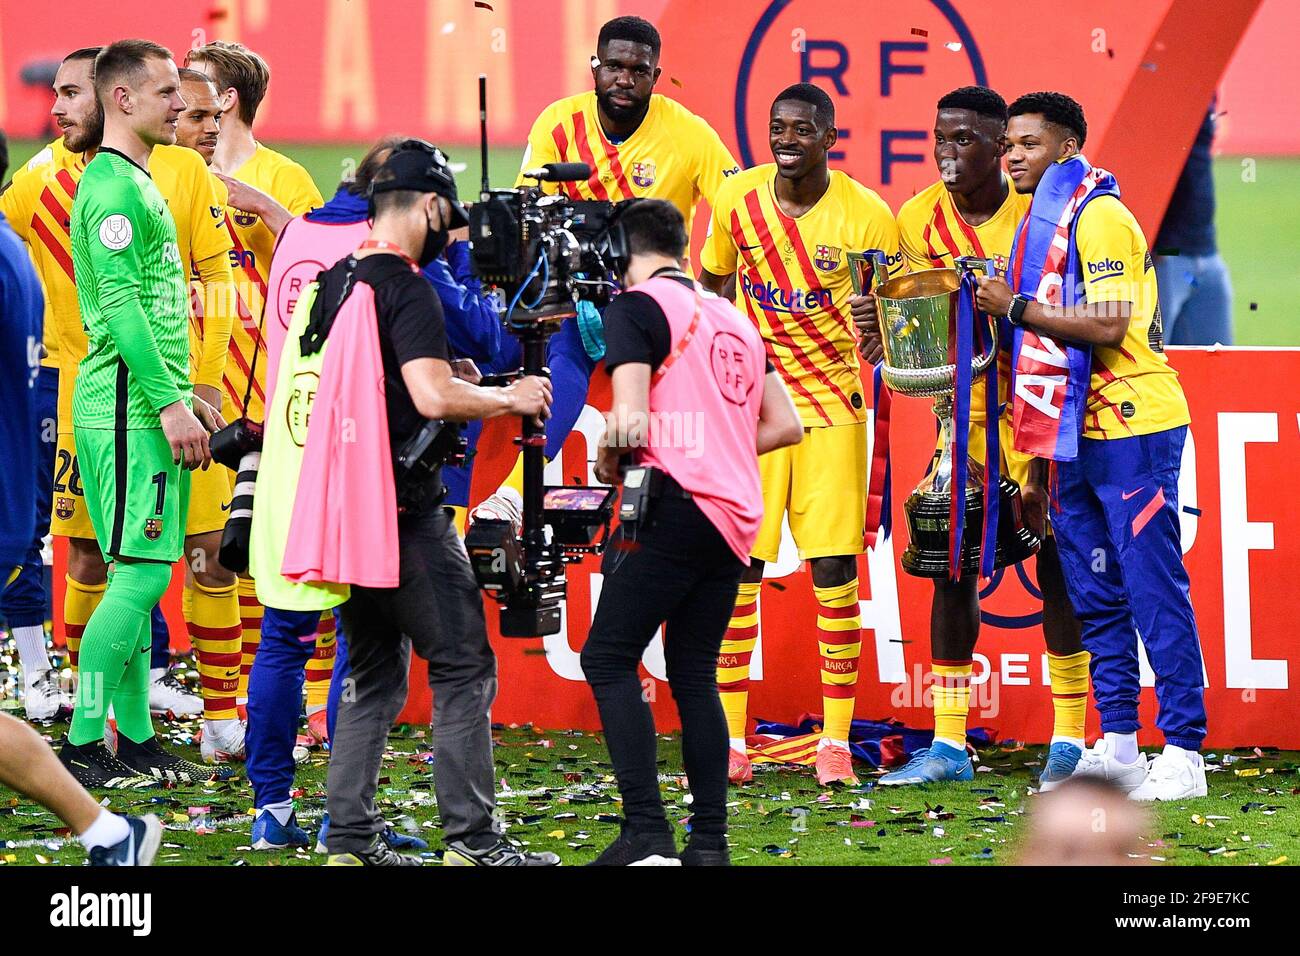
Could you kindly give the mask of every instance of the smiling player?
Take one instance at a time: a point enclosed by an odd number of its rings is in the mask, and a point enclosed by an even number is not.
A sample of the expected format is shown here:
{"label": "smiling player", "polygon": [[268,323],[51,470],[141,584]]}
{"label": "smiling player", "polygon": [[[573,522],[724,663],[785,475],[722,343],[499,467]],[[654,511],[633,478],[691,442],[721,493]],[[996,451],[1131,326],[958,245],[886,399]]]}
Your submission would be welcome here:
{"label": "smiling player", "polygon": [[701,282],[718,293],[736,275],[739,299],[763,335],[770,358],[792,394],[806,431],[802,443],[760,457],[765,514],[719,659],[719,685],[731,735],[730,778],[741,783],[752,773],[744,744],[750,657],[756,640],[763,566],[778,557],[783,518],[786,514],[801,558],[812,563],[814,590],[820,605],[817,624],[822,665],[823,729],[814,757],[818,782],[855,781],[847,739],[853,712],[861,643],[856,556],[863,553],[867,469],[865,412],[855,331],[847,304],[853,290],[845,252],[877,249],[886,253],[892,271],[902,271],[898,232],[892,213],[876,193],[828,166],[827,154],[837,140],[833,102],[825,92],[810,84],[796,84],[779,93],[770,109],[769,142],[775,162],[749,169],[726,181],[714,204],[710,235],[703,250]]}

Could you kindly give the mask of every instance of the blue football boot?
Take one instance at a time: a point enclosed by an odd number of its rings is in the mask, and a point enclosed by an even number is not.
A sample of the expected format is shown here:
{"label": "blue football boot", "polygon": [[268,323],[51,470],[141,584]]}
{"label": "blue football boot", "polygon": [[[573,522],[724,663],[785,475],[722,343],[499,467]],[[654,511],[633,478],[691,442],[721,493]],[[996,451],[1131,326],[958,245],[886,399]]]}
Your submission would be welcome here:
{"label": "blue football boot", "polygon": [[898,786],[951,781],[971,781],[974,776],[972,764],[966,753],[941,742],[934,742],[930,747],[916,752],[905,766],[880,778],[878,786]]}
{"label": "blue football boot", "polygon": [[1050,745],[1046,763],[1039,777],[1039,792],[1047,792],[1055,788],[1072,776],[1083,754],[1082,748],[1072,743],[1060,741]]}
{"label": "blue football boot", "polygon": [[309,833],[297,824],[296,813],[292,813],[286,824],[281,824],[269,809],[263,809],[258,812],[253,824],[251,837],[253,850],[281,850],[296,847],[311,847],[311,838]]}
{"label": "blue football boot", "polygon": [[[408,852],[421,852],[428,849],[428,843],[419,837],[399,831],[390,826],[385,828],[381,835],[382,840],[393,850],[399,853]],[[322,854],[327,853],[326,844],[329,827],[329,816],[326,812],[322,817],[321,825],[314,852]]]}

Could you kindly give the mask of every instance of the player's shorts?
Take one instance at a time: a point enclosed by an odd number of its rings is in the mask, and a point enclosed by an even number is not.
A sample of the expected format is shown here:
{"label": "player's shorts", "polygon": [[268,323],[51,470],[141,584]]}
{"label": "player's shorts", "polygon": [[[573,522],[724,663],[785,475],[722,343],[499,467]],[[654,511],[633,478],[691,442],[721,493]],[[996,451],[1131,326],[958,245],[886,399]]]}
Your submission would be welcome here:
{"label": "player's shorts", "polygon": [[781,540],[782,520],[787,513],[790,529],[802,560],[831,556],[851,556],[863,553],[868,469],[866,423],[805,428],[801,443],[777,449],[758,458],[764,503],[764,516],[751,556],[768,563],[776,561]]}
{"label": "player's shorts", "polygon": [[87,506],[75,440],[73,432],[60,430],[57,435],[53,480],[51,534],[71,538],[92,539],[96,537]]}
{"label": "player's shorts", "polygon": [[106,559],[121,557],[170,562],[178,560],[183,553],[190,473],[173,462],[171,449],[161,429],[77,429],[75,433],[85,504],[97,540]]}
{"label": "player's shorts", "polygon": [[190,478],[189,500],[185,526],[185,536],[209,533],[224,529],[232,499],[233,473],[215,461],[205,470],[199,469],[189,472]]}

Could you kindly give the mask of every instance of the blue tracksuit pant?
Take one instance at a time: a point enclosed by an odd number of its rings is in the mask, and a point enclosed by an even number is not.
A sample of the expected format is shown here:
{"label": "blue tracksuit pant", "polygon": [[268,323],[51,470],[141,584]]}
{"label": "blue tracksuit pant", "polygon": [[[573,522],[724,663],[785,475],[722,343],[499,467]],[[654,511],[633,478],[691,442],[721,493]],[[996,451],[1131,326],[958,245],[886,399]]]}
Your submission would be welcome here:
{"label": "blue tracksuit pant", "polygon": [[[261,627],[261,641],[249,678],[248,721],[246,733],[246,766],[256,808],[290,799],[295,767],[293,754],[300,723],[306,663],[313,656],[321,611],[286,611],[266,606]],[[342,629],[337,631],[337,648],[334,673],[329,696],[327,720],[331,737],[338,696],[346,674],[346,655]]]}
{"label": "blue tracksuit pant", "polygon": [[1198,751],[1206,732],[1202,657],[1180,544],[1178,482],[1186,426],[1160,432],[1115,440],[1081,439],[1077,460],[1057,463],[1057,494],[1052,523],[1070,596],[1082,629],[1083,645],[1091,653],[1091,677],[1103,731],[1125,733],[1138,731],[1139,668],[1137,642],[1139,634],[1154,672],[1158,706],[1157,724],[1169,744]]}
{"label": "blue tracksuit pant", "polygon": [[[55,467],[57,404],[59,373],[57,368],[42,367],[37,378],[37,421],[40,430],[38,448],[38,470],[35,500],[32,504],[36,512],[36,525],[32,541],[15,578],[6,587],[1,579],[0,611],[10,628],[42,626],[47,618],[48,602],[42,554],[43,539],[49,531],[52,507],[52,494]],[[66,474],[63,479],[66,483],[72,477]]]}

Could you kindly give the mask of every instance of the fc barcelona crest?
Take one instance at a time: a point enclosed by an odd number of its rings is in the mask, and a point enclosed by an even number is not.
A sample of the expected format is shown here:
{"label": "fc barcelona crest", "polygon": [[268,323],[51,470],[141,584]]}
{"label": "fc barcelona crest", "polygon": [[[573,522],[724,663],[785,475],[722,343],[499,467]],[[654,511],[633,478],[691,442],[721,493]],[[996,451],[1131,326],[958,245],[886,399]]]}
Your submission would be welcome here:
{"label": "fc barcelona crest", "polygon": [[163,523],[161,519],[153,518],[149,518],[145,520],[143,532],[146,538],[150,540],[157,540],[162,533]]}
{"label": "fc barcelona crest", "polygon": [[75,500],[69,497],[57,496],[55,503],[55,515],[62,520],[68,520],[72,518],[75,512]]}
{"label": "fc barcelona crest", "polygon": [[818,270],[830,272],[838,268],[840,260],[841,251],[840,247],[834,247],[818,244],[815,249],[814,262]]}
{"label": "fc barcelona crest", "polygon": [[656,167],[654,161],[634,162],[632,168],[632,180],[638,187],[647,188],[654,184],[656,177]]}

